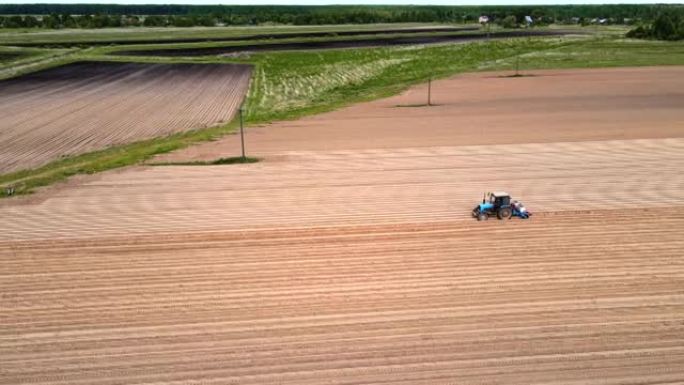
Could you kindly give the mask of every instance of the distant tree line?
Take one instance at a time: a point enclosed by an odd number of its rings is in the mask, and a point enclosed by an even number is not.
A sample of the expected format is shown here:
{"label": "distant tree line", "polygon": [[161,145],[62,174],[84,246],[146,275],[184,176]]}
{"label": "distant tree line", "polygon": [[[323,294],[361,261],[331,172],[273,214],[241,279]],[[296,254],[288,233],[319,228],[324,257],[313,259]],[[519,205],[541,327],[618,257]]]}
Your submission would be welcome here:
{"label": "distant tree line", "polygon": [[680,9],[671,9],[663,12],[659,15],[656,18],[652,23],[638,26],[627,33],[627,37],[647,39],[670,40],[684,40],[684,10]]}
{"label": "distant tree line", "polygon": [[0,28],[89,28],[155,26],[176,26],[180,27],[230,25],[282,24],[301,25],[393,23],[408,22],[426,22],[451,23],[476,22],[481,15],[487,15],[492,22],[508,26],[518,26],[529,15],[535,25],[552,23],[579,24],[596,23],[598,19],[603,24],[634,24],[653,21],[659,14],[672,9],[683,9],[682,5],[633,4],[589,5],[523,6],[231,6],[209,5],[131,5],[109,4],[0,4]]}
{"label": "distant tree line", "polygon": [[170,26],[182,27],[201,26],[215,26],[220,24],[218,19],[210,15],[191,15],[187,16],[161,15],[151,15],[147,16],[137,15],[118,15],[96,14],[92,15],[50,14],[48,15],[26,15],[0,16],[0,27],[5,28],[46,28],[50,29],[73,28],[96,28],[119,27],[133,27],[146,26],[159,27]]}

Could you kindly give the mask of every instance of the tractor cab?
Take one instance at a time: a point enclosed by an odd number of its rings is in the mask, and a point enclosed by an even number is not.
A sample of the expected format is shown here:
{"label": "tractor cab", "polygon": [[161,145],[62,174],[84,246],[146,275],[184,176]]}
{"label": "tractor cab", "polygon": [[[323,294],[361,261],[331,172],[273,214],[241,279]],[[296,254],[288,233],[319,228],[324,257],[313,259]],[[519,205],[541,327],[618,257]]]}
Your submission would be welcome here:
{"label": "tractor cab", "polygon": [[509,207],[510,205],[511,199],[509,194],[505,192],[495,192],[490,194],[490,202],[494,207],[497,210],[502,207]]}
{"label": "tractor cab", "polygon": [[500,219],[505,219],[510,218],[512,214],[511,201],[510,195],[505,192],[493,192],[485,195],[481,204],[475,207],[472,214],[479,220],[486,220],[490,216],[496,215]]}

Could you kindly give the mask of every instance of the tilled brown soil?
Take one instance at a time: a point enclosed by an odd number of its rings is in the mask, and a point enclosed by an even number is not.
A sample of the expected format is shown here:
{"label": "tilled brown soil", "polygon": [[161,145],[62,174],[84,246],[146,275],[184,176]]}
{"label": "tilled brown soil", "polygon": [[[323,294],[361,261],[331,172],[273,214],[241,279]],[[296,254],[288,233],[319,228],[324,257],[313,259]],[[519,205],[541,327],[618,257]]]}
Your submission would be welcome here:
{"label": "tilled brown soil", "polygon": [[109,146],[212,125],[229,121],[240,104],[249,84],[251,67],[242,65],[188,64],[155,64],[100,62],[80,62],[0,82],[0,173],[36,167],[65,155],[72,155],[105,148]]}
{"label": "tilled brown soil", "polygon": [[220,166],[147,167],[106,174],[83,182],[81,186],[53,193],[43,203],[15,206],[11,200],[4,200],[3,216],[13,219],[4,223],[0,239],[49,239],[144,233],[190,232],[230,229],[357,225],[381,223],[430,222],[459,219],[470,221],[470,211],[486,191],[504,190],[523,200],[535,212],[589,211],[607,209],[630,210],[634,207],[665,207],[684,204],[682,169],[684,165],[684,139],[649,139],[643,140],[448,147],[423,147],[392,149],[284,152],[256,164]]}
{"label": "tilled brown soil", "polygon": [[[328,151],[335,150],[502,144],[509,144],[684,137],[684,66],[632,68],[571,70],[539,70],[521,71],[528,77],[510,78],[511,72],[465,74],[432,83],[432,107],[413,107],[427,102],[427,85],[416,86],[400,95],[294,121],[279,122],[263,127],[249,128],[246,132],[247,152],[257,156],[275,155],[289,151]],[[162,156],[159,160],[174,161],[209,159],[234,155],[240,151],[239,136],[229,136],[221,140]]]}
{"label": "tilled brown soil", "polygon": [[375,38],[343,40],[296,42],[288,43],[270,43],[214,47],[194,48],[186,48],[180,49],[176,48],[145,50],[126,50],[112,51],[111,55],[156,56],[198,56],[221,55],[245,52],[278,51],[289,50],[309,50],[355,48],[425,44],[434,44],[454,42],[467,42],[480,40],[497,39],[517,37],[552,36],[560,36],[570,34],[575,34],[579,32],[547,31],[505,31],[501,32],[470,34],[457,34],[441,35]]}
{"label": "tilled brown soil", "polygon": [[[225,166],[139,167],[84,178],[79,184],[25,200],[0,201],[3,226],[0,241],[0,384],[362,384],[373,383],[603,384],[684,383],[684,177],[684,138],[662,138],[663,119],[642,130],[643,139],[589,140],[614,135],[603,125],[583,128],[568,141],[524,143],[536,134],[515,119],[508,127],[517,144],[435,145],[429,131],[405,131],[405,143],[390,135],[392,145],[369,148],[350,138],[346,150],[339,135],[334,148],[305,149],[296,135],[290,143],[264,140],[259,143],[277,143],[260,163]],[[534,214],[531,219],[478,222],[469,217],[482,192],[503,189],[525,202]],[[368,129],[365,139],[381,143],[388,131]],[[505,107],[510,83],[503,83],[498,92]],[[628,114],[637,103],[614,105]],[[521,109],[530,118],[546,109]],[[367,117],[348,127],[352,130],[373,120]],[[644,105],[657,109],[653,95]],[[376,108],[376,120],[388,119]],[[581,120],[580,112],[567,113]],[[662,112],[669,108],[663,97]]]}
{"label": "tilled brown soil", "polygon": [[57,242],[51,241],[0,245],[2,288],[0,351],[3,384],[227,384],[336,384],[369,383],[429,384],[450,382],[506,384],[555,383],[615,384],[634,383],[676,383],[684,381],[684,268],[681,258],[684,211],[680,208],[611,211],[538,217],[526,222],[493,223],[449,222],[285,231],[271,230],[96,239]]}

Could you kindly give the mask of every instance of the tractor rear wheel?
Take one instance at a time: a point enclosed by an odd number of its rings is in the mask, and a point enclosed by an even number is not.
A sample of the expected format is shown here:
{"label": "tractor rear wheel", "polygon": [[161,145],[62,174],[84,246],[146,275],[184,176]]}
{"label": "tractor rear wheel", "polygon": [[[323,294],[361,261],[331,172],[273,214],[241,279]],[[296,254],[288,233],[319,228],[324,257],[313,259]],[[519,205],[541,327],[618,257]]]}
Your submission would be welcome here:
{"label": "tractor rear wheel", "polygon": [[497,215],[498,219],[507,219],[511,217],[512,216],[512,212],[511,208],[507,207],[505,207],[498,210]]}
{"label": "tractor rear wheel", "polygon": [[488,219],[488,218],[487,214],[480,212],[482,213],[479,213],[477,217],[478,221],[483,221]]}

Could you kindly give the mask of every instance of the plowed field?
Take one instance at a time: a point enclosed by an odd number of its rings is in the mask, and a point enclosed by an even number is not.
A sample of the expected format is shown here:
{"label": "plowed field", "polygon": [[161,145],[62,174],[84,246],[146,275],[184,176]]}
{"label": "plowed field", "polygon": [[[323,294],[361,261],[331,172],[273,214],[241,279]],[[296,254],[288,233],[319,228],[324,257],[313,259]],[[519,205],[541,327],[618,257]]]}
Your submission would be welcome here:
{"label": "plowed field", "polygon": [[[290,32],[262,33],[247,35],[230,36],[228,37],[212,36],[192,38],[177,38],[162,36],[156,39],[134,38],[129,37],[114,39],[101,39],[93,40],[85,39],[69,41],[62,39],[58,42],[49,42],[11,43],[12,46],[27,47],[58,47],[78,45],[86,46],[140,44],[179,43],[189,43],[231,41],[246,41],[303,38],[322,38],[334,36],[348,36],[408,34],[450,32],[476,31],[481,28],[477,26],[451,27],[446,26],[440,27],[418,27],[383,29],[337,30],[306,32]],[[302,28],[298,25],[297,30]]]}
{"label": "plowed field", "polygon": [[[664,126],[682,116],[670,111],[656,126],[617,139],[609,126],[583,127],[568,140],[524,143],[538,137],[521,124],[511,123],[509,135],[517,144],[436,145],[426,132],[409,132],[386,147],[366,148],[351,140],[343,150],[340,132],[333,149],[305,149],[298,137],[287,146],[278,131],[258,130],[266,158],[260,163],[228,166],[140,167],[86,177],[79,182],[25,199],[0,201],[3,226],[0,241],[0,384],[421,384],[650,384],[684,383],[684,137],[665,137]],[[483,191],[502,189],[523,200],[534,213],[532,219],[478,222],[468,216]],[[371,118],[358,118],[354,124],[368,127],[366,140],[383,141],[382,108]],[[557,99],[550,89],[524,112],[546,112],[544,102],[555,103],[568,91],[556,86]],[[643,104],[667,112],[669,101],[644,97]],[[658,69],[644,69],[640,76],[657,83]],[[621,104],[606,98],[605,103],[615,109]],[[311,133],[318,126],[302,126]]]}
{"label": "plowed field", "polygon": [[109,146],[207,126],[229,121],[241,103],[249,83],[250,67],[235,65],[110,63],[100,62],[80,62],[0,82],[0,173],[36,167],[65,155],[71,155],[101,149]]}

